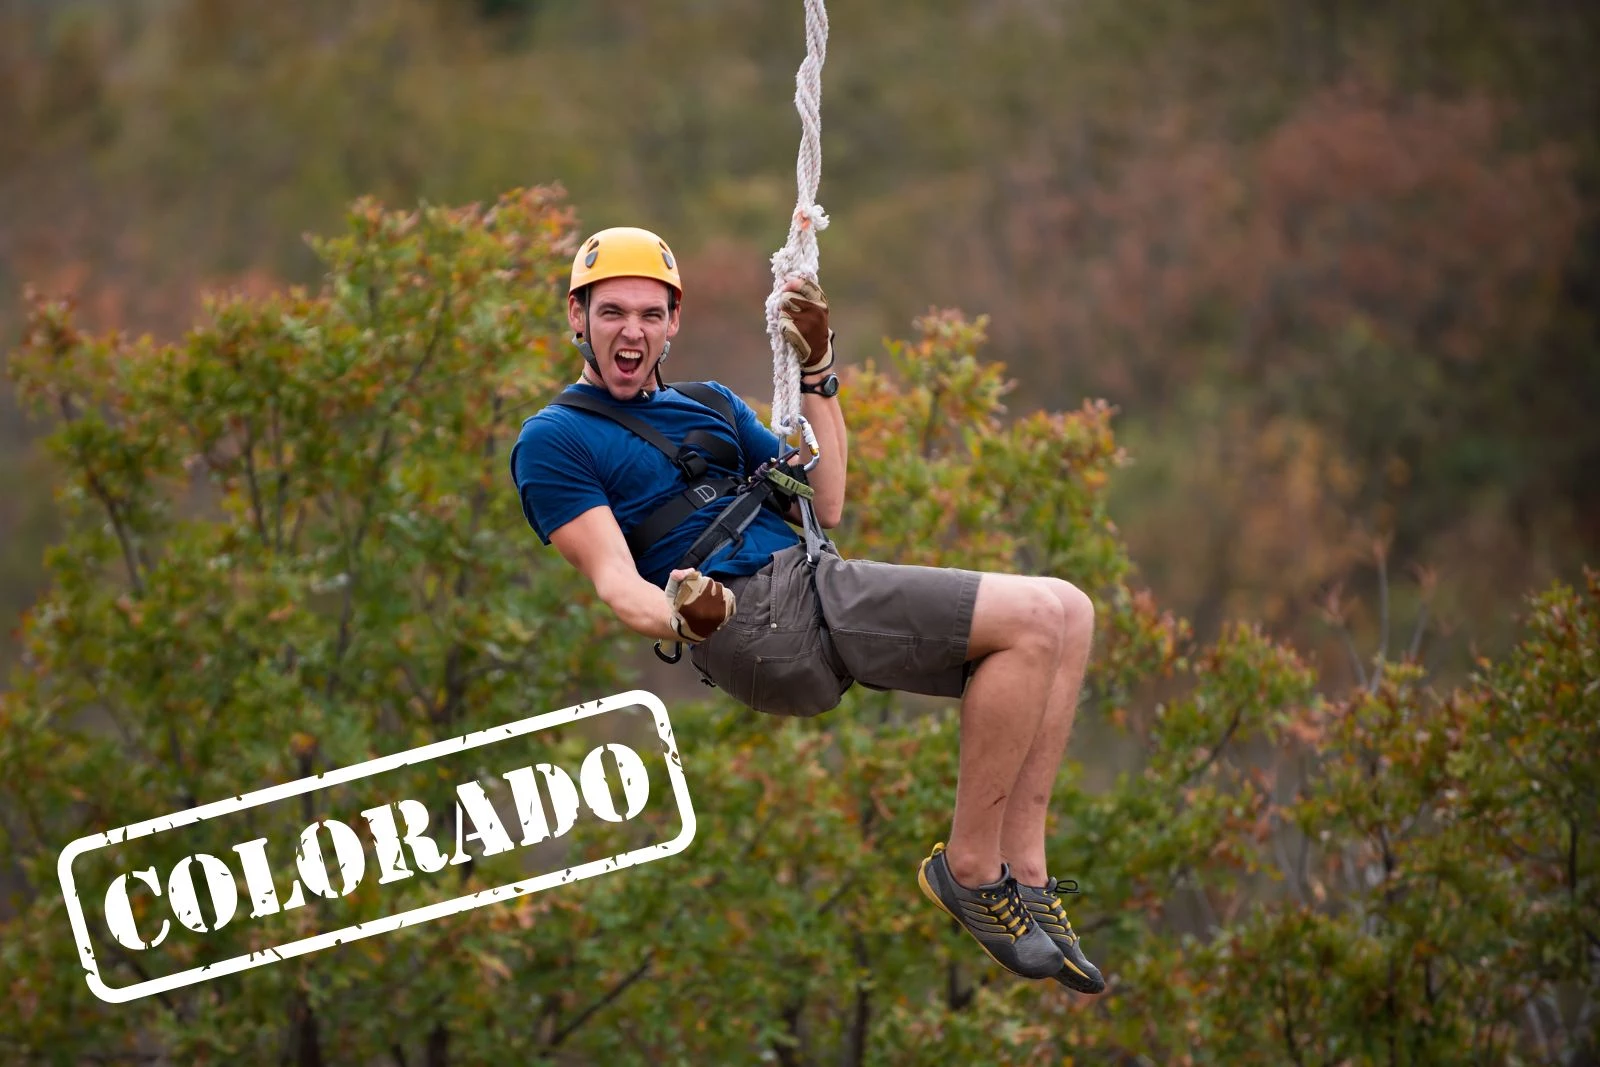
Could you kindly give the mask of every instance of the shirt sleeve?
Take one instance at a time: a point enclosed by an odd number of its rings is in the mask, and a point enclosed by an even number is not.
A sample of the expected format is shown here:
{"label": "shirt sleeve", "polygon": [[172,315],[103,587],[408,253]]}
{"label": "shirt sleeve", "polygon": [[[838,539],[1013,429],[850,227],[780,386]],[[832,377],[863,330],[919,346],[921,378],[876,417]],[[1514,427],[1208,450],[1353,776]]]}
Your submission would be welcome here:
{"label": "shirt sleeve", "polygon": [[536,417],[527,425],[512,450],[510,460],[512,477],[518,491],[524,516],[544,544],[550,544],[550,534],[593,507],[609,505],[592,454],[578,434],[562,420]]}
{"label": "shirt sleeve", "polygon": [[783,446],[776,434],[761,422],[755,412],[745,401],[719,382],[711,382],[710,384],[728,397],[733,405],[740,447],[745,459],[747,475],[763,463],[776,457]]}

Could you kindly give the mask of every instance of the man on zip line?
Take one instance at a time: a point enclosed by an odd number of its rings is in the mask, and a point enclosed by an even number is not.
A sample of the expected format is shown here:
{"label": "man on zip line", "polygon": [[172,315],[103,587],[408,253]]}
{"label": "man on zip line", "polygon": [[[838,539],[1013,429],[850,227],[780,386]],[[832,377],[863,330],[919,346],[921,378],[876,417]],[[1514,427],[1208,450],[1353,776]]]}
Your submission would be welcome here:
{"label": "man on zip line", "polygon": [[681,322],[683,290],[675,258],[664,240],[646,230],[625,227],[602,230],[581,244],[571,271],[567,315],[584,360],[580,378],[523,425],[509,461],[525,515],[534,532],[591,581],[600,599],[635,633],[687,645],[700,674],[749,707],[769,714],[811,716],[833,708],[851,684],[961,699],[959,774],[949,843],[936,845],[917,870],[918,885],[1003,967],[1027,978],[1051,978],[1081,993],[1100,993],[1106,985],[1070,926],[1045,860],[1045,826],[1050,796],[1071,728],[1094,629],[1092,601],[1061,579],[841,559],[823,531],[841,521],[845,496],[847,445],[826,297],[813,282],[790,283],[783,297],[782,329],[800,360],[803,414],[817,438],[814,465],[807,471],[747,404],[718,382],[665,384],[659,371]]}

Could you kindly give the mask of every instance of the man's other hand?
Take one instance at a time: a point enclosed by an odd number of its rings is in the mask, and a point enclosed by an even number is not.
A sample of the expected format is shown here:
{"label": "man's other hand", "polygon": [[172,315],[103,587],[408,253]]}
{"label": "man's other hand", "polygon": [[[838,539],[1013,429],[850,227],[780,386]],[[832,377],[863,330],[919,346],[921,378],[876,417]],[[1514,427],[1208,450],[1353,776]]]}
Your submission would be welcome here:
{"label": "man's other hand", "polygon": [[794,347],[803,373],[819,371],[832,363],[832,332],[829,327],[829,310],[825,295],[819,285],[808,280],[800,279],[789,283],[788,290],[781,298],[780,326],[786,339]]}
{"label": "man's other hand", "polygon": [[719,582],[692,569],[672,571],[666,590],[671,612],[671,629],[686,641],[696,643],[707,639],[733,617],[737,607],[734,594]]}

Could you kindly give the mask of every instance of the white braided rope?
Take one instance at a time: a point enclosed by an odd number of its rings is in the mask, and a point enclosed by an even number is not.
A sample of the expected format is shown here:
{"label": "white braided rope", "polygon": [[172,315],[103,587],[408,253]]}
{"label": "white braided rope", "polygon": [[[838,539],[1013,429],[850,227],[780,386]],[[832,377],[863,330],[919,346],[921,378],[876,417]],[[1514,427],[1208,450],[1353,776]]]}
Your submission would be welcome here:
{"label": "white braided rope", "polygon": [[821,169],[821,70],[825,58],[828,24],[824,0],[805,0],[805,19],[807,54],[797,73],[795,103],[801,119],[802,137],[797,163],[798,198],[786,244],[771,259],[775,287],[766,302],[767,329],[773,352],[774,396],[771,417],[772,430],[784,438],[796,427],[795,417],[800,414],[800,373],[796,355],[782,334],[780,323],[780,298],[785,284],[796,277],[817,281],[818,259],[817,232],[827,227],[829,220],[815,200]]}

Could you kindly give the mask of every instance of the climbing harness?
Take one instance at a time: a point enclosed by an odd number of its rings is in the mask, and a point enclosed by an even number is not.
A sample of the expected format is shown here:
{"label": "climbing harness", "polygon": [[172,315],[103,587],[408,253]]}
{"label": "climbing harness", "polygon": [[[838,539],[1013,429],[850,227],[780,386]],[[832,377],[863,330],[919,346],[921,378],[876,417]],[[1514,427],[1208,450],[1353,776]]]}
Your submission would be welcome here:
{"label": "climbing harness", "polygon": [[[565,393],[551,403],[581,410],[612,420],[646,441],[668,458],[686,482],[686,486],[625,533],[625,540],[636,561],[701,508],[726,498],[732,498],[676,564],[675,569],[696,569],[728,545],[739,546],[745,531],[764,506],[782,515],[798,500],[811,564],[827,540],[812,508],[813,491],[805,478],[821,456],[810,424],[801,419],[802,438],[809,455],[802,464],[789,463],[801,453],[797,445],[760,465],[746,477],[708,477],[712,460],[722,469],[745,470],[731,405],[723,395],[705,383],[679,382],[668,386],[713,410],[727,426],[734,443],[702,430],[692,431],[677,445],[647,422],[605,401],[578,393]],[[674,653],[666,654],[658,641],[655,646],[656,656],[671,664],[681,660],[681,642],[674,643]],[[671,599],[676,583],[670,580],[665,591]]]}

